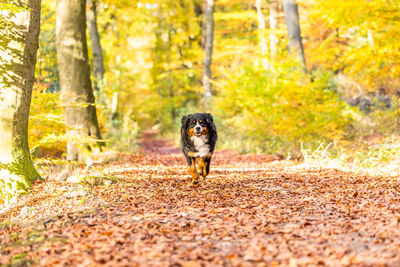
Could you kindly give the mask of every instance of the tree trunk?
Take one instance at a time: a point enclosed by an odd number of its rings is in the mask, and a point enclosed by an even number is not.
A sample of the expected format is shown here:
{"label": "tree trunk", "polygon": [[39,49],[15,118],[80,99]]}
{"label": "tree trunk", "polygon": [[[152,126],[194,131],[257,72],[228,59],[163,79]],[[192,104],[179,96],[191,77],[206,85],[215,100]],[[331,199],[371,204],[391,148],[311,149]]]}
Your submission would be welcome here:
{"label": "tree trunk", "polygon": [[283,4],[285,16],[285,21],[287,29],[289,41],[288,45],[288,49],[290,53],[295,54],[305,69],[305,60],[303,47],[302,42],[300,26],[299,22],[298,7],[294,0],[283,0]]}
{"label": "tree trunk", "polygon": [[209,0],[203,0],[202,5],[202,12],[203,18],[201,24],[201,47],[204,51],[206,43],[206,33],[207,27],[206,29],[207,22],[206,15],[205,15],[207,11],[207,1]]}
{"label": "tree trunk", "polygon": [[176,114],[174,96],[173,80],[171,68],[171,62],[170,55],[171,45],[172,33],[171,31],[172,25],[168,24],[167,26],[166,24],[168,35],[167,44],[165,47],[166,61],[168,70],[167,71],[168,75],[167,77],[169,82],[168,83],[169,98],[170,98],[169,102],[171,106],[171,120],[174,121],[176,117]]}
{"label": "tree trunk", "polygon": [[206,27],[205,36],[205,54],[203,66],[203,75],[202,79],[204,90],[204,102],[205,110],[208,110],[212,94],[212,88],[211,83],[212,75],[211,71],[212,55],[213,48],[214,26],[214,21],[213,17],[214,9],[214,0],[207,0],[207,4],[205,14],[205,29]]}
{"label": "tree trunk", "polygon": [[21,0],[19,1],[7,1],[10,5],[19,7],[18,11],[6,11],[7,7],[2,7],[3,10],[1,20],[5,28],[0,29],[4,39],[0,39],[0,160],[0,198],[7,204],[22,192],[28,190],[31,186],[32,182],[40,177],[33,165],[31,159],[28,142],[28,122],[35,68],[38,45],[38,39],[40,23],[40,0]]}
{"label": "tree trunk", "polygon": [[270,59],[274,59],[277,53],[277,46],[278,40],[276,35],[276,31],[278,28],[278,2],[275,0],[271,0],[270,3],[269,7],[270,13],[269,17],[270,31]]}
{"label": "tree trunk", "polygon": [[57,28],[56,32],[57,38],[57,52],[58,66],[60,74],[61,94],[64,111],[64,116],[67,128],[67,134],[72,138],[68,141],[67,148],[67,159],[73,161],[81,160],[81,149],[80,144],[83,138],[89,136],[97,139],[101,139],[94,102],[94,97],[90,79],[90,73],[86,37],[86,29],[85,0],[58,0],[57,11]]}
{"label": "tree trunk", "polygon": [[96,92],[103,88],[104,76],[104,70],[103,57],[99,34],[98,30],[97,21],[96,0],[87,0],[87,19],[90,38],[92,46],[93,68],[94,76],[95,80],[94,84]]}
{"label": "tree trunk", "polygon": [[256,0],[256,6],[258,22],[258,31],[259,39],[261,50],[261,55],[264,57],[266,55],[267,51],[267,47],[265,35],[265,29],[266,29],[264,17],[262,11],[262,0]]}
{"label": "tree trunk", "polygon": [[[113,127],[113,129],[116,124],[115,122],[117,121],[119,117],[118,108],[119,97],[119,93],[118,91],[120,87],[121,63],[121,57],[122,56],[118,55],[115,58],[115,88],[116,88],[113,94],[111,106],[112,106],[111,111],[111,119]],[[118,27],[118,21],[116,16],[112,15],[111,17],[113,22],[112,24],[112,28],[115,35],[115,38],[118,39],[120,35]],[[119,46],[118,43],[117,46]]]}
{"label": "tree trunk", "polygon": [[202,19],[204,11],[205,11],[205,4],[204,4],[206,0],[195,0],[194,3],[194,12],[200,28],[200,38],[198,42],[198,43],[203,50],[204,48],[204,29],[203,24],[204,24]]}

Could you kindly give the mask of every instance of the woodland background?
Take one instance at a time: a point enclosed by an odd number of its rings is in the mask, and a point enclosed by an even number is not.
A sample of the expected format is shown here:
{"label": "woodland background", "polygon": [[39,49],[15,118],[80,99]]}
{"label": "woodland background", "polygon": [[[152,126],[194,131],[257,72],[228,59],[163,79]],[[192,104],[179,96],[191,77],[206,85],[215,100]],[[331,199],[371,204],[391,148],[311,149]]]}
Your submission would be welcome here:
{"label": "woodland background", "polygon": [[[321,266],[397,266],[400,261],[400,160],[400,105],[399,101],[400,47],[400,0],[286,0],[280,1],[268,0],[161,0],[157,1],[115,0],[0,0],[0,265],[11,266],[95,265],[126,266]],[[190,184],[186,162],[179,148],[181,115],[194,112],[211,112],[218,129],[219,139],[212,161],[210,174],[196,185]],[[38,57],[34,74],[39,15],[41,15]],[[214,25],[213,43],[210,38],[211,21]]]}
{"label": "woodland background", "polygon": [[[356,1],[322,1],[298,0],[300,21],[307,72],[303,70],[287,51],[287,36],[281,2],[260,1],[262,19],[265,23],[265,29],[260,28],[255,1],[221,0],[215,2],[215,25],[212,76],[213,93],[212,104],[206,111],[213,113],[220,133],[219,148],[232,148],[244,153],[273,153],[285,157],[289,155],[296,158],[316,152],[345,161],[359,162],[366,167],[373,167],[379,162],[393,159],[398,151],[399,111],[399,35],[400,13],[398,0]],[[100,126],[109,148],[124,151],[135,151],[138,132],[152,128],[177,141],[181,115],[205,110],[201,80],[203,59],[202,40],[202,0],[162,1],[142,1],[104,0],[97,3],[97,22],[104,59],[105,77],[101,90],[95,91]],[[46,159],[62,159],[66,144],[65,129],[59,97],[60,84],[58,77],[55,36],[56,1],[42,0],[40,44],[30,120],[30,142],[34,157],[38,163]]]}
{"label": "woodland background", "polygon": [[[196,112],[211,112],[214,116],[219,133],[218,149],[229,149],[244,153],[273,154],[280,157],[348,168],[376,170],[392,173],[397,168],[400,149],[398,137],[400,119],[399,102],[399,48],[400,10],[398,0],[354,1],[326,1],[302,0],[297,2],[304,54],[302,58],[288,52],[289,40],[281,1],[258,1],[220,0],[214,3],[214,37],[211,70],[212,97],[205,103],[203,80],[205,9],[207,1],[193,0],[165,1],[145,1],[104,0],[87,2],[87,37],[93,87],[100,131],[108,150],[134,153],[138,150],[137,140],[141,133],[149,130],[178,143],[181,115]],[[66,164],[66,144],[71,138],[67,133],[60,93],[60,80],[57,62],[56,35],[57,0],[42,0],[42,4],[38,55],[29,122],[29,139],[31,154],[37,167],[45,169],[55,164]],[[93,15],[97,24],[101,48],[91,42],[89,31],[93,29]],[[103,56],[100,79],[93,55],[98,55],[100,50]]]}

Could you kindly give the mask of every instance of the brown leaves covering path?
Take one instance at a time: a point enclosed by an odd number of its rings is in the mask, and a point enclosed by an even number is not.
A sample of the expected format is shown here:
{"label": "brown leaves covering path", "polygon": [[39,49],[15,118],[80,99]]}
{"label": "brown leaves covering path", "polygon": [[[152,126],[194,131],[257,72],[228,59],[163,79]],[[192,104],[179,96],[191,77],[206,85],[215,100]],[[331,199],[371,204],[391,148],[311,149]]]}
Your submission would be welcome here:
{"label": "brown leaves covering path", "polygon": [[197,186],[190,186],[184,158],[179,151],[167,142],[148,138],[143,140],[141,153],[137,155],[120,155],[119,159],[94,166],[88,174],[95,177],[78,185],[52,179],[36,183],[31,194],[24,197],[9,210],[1,212],[0,219],[4,222],[20,222],[4,224],[0,231],[0,263],[29,264],[44,266],[95,266],[99,265],[114,266],[270,266],[277,265],[300,266],[326,265],[333,266],[400,266],[400,197],[396,178],[358,176],[333,170],[318,168],[308,168],[285,161],[273,161],[273,157],[241,155],[228,151],[217,152],[212,163],[211,174]]}

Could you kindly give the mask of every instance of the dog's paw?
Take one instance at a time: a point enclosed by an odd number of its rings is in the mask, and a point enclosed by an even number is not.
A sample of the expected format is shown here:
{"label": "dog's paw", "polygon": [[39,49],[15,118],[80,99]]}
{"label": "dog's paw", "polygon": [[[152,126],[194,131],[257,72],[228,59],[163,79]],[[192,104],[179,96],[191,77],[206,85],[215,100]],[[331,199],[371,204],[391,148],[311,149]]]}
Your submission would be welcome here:
{"label": "dog's paw", "polygon": [[201,168],[197,170],[201,178],[205,178],[203,177],[207,176],[205,168]]}

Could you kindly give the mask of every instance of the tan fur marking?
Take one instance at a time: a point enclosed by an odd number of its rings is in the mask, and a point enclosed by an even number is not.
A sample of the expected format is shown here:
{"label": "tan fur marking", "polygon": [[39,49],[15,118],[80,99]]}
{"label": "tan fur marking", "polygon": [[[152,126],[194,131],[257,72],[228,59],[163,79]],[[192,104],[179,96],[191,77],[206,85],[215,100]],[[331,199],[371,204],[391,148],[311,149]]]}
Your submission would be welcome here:
{"label": "tan fur marking", "polygon": [[203,135],[207,135],[208,133],[208,128],[206,127],[202,127],[203,131]]}
{"label": "tan fur marking", "polygon": [[203,158],[200,158],[198,165],[198,170],[200,174],[202,177],[206,177],[207,176],[206,167],[205,163]]}
{"label": "tan fur marking", "polygon": [[192,181],[190,181],[194,184],[198,183],[199,175],[196,169],[194,162],[193,163],[190,167],[189,165],[189,170],[192,177]]}
{"label": "tan fur marking", "polygon": [[188,131],[188,135],[191,137],[194,136],[194,129],[192,128],[191,127]]}

